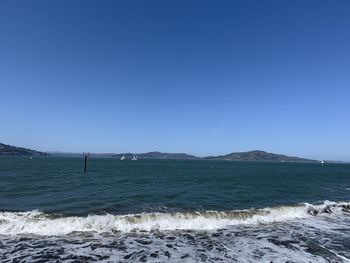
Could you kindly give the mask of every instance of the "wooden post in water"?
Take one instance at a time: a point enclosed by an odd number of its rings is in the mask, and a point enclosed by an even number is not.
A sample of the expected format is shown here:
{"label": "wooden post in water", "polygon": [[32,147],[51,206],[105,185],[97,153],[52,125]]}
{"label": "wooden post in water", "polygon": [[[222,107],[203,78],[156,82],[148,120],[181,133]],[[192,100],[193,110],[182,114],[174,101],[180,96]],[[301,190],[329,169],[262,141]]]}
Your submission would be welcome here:
{"label": "wooden post in water", "polygon": [[89,154],[87,153],[83,153],[84,157],[84,173],[88,172],[87,171],[87,158]]}

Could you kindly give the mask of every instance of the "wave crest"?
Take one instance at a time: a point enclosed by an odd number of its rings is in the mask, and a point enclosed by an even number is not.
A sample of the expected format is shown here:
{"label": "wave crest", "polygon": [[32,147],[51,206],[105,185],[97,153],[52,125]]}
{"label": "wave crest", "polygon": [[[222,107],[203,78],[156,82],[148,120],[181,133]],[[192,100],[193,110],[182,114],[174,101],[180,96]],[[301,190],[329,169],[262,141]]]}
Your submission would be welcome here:
{"label": "wave crest", "polygon": [[222,211],[186,212],[168,213],[149,213],[122,215],[91,215],[84,217],[70,216],[72,217],[55,217],[51,214],[46,214],[37,210],[26,212],[0,212],[0,235],[31,234],[49,236],[54,236],[65,235],[74,232],[110,232],[119,231],[123,232],[140,231],[153,231],[157,230],[161,231],[182,230],[213,230],[236,225],[264,224],[276,222],[282,222],[293,219],[317,216],[321,214],[326,214],[350,212],[350,203],[346,202],[340,202],[338,203],[326,201],[322,204],[314,205],[306,203],[295,206],[283,206],[271,208],[242,210]]}

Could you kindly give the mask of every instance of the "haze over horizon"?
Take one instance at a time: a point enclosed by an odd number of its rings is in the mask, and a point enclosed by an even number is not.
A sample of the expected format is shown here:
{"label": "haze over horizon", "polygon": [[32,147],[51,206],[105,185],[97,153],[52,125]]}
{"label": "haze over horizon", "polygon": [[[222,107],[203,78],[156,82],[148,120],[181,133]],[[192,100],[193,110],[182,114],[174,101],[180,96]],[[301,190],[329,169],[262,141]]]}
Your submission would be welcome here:
{"label": "haze over horizon", "polygon": [[259,149],[270,152],[313,159],[350,161],[350,102],[350,1],[259,1],[221,1],[217,3],[206,1],[102,1],[30,1],[26,2],[0,1],[0,103],[1,143],[43,151],[83,152],[182,152],[199,156],[216,155]]}

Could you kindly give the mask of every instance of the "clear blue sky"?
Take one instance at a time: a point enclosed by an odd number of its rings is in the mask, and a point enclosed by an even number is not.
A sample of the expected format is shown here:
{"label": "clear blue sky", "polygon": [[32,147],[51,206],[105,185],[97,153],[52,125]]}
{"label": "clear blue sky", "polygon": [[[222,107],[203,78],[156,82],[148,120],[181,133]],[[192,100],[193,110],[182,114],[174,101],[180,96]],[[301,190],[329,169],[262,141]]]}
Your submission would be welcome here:
{"label": "clear blue sky", "polygon": [[47,151],[140,152],[155,150],[171,152],[184,152],[200,155],[219,154],[257,149],[318,159],[350,160],[350,0],[308,1],[193,1],[187,0],[155,1],[0,1],[0,142]]}

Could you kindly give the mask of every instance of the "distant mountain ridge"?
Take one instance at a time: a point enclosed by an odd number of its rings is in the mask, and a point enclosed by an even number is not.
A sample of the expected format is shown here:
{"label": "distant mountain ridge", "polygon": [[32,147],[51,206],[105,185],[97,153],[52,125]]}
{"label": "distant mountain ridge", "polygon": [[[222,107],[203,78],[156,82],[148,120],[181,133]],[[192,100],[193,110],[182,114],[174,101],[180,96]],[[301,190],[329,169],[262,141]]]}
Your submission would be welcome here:
{"label": "distant mountain ridge", "polygon": [[46,153],[29,149],[20,147],[17,147],[0,143],[0,155],[20,155],[39,156],[44,156],[48,154]]}
{"label": "distant mountain ridge", "polygon": [[124,154],[126,158],[132,158],[133,155],[138,155],[136,156],[140,159],[200,159],[200,157],[198,157],[184,153],[164,153],[156,151],[151,152],[136,154],[129,153],[123,154],[117,154],[113,156],[119,158],[121,158]]}
{"label": "distant mountain ridge", "polygon": [[283,155],[279,154],[269,153],[264,151],[258,150],[253,150],[255,151],[240,152],[236,152],[224,155],[217,156],[213,156],[205,157],[205,159],[216,160],[242,161],[262,161],[283,162],[319,162],[316,160],[314,160],[302,158]]}
{"label": "distant mountain ridge", "polygon": [[[199,157],[192,155],[184,153],[164,153],[157,151],[135,154],[137,153],[122,153],[118,154],[112,153],[91,153],[90,156],[92,157],[107,158],[115,158],[120,159],[123,155],[127,159],[131,159],[135,155],[140,159],[167,159],[202,160],[215,160],[238,161],[260,161],[283,162],[320,162],[316,160],[295,157],[279,154],[269,153],[264,151],[258,150],[253,151],[241,152],[235,152],[224,155],[215,156]],[[48,154],[43,152],[42,152],[24,148],[7,145],[0,143],[0,155],[26,155],[43,156]],[[49,152],[49,156],[66,157],[78,157],[82,156],[82,153]]]}

